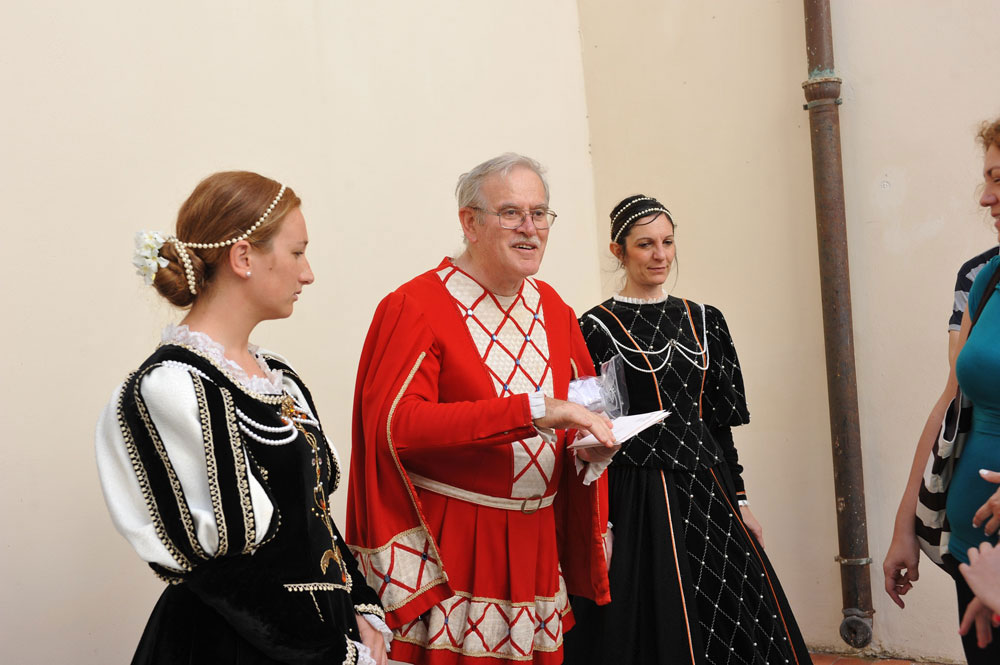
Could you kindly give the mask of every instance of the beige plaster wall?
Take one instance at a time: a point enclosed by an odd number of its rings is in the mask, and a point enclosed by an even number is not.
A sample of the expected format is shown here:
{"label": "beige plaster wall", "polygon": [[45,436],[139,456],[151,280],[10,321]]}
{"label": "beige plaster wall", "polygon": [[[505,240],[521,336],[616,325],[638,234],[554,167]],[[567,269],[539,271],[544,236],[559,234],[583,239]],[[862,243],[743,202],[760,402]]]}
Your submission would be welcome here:
{"label": "beige plaster wall", "polygon": [[[608,211],[622,197],[640,191],[660,198],[676,217],[680,274],[672,292],[719,306],[725,312],[740,351],[754,421],[737,434],[753,508],[764,525],[767,548],[811,647],[847,650],[837,634],[841,613],[836,531],[807,115],[800,83],[807,77],[801,1],[691,3],[680,0],[609,3],[579,0],[599,235],[606,244]],[[976,122],[1000,112],[1000,101],[992,87],[997,50],[987,19],[996,6],[986,1],[957,4],[898,1],[832,3],[838,74],[845,80],[841,112],[857,362],[875,607],[875,638],[870,652],[945,660],[962,659],[954,624],[954,591],[946,577],[928,564],[902,612],[882,592],[881,566],[915,441],[946,376],[946,325],[957,267],[996,240],[975,204],[982,158],[972,140]],[[610,293],[616,278],[606,270],[602,289]]]}
{"label": "beige plaster wall", "polygon": [[549,167],[553,207],[560,214],[541,273],[580,309],[600,296],[590,158],[576,5],[572,1],[491,3],[441,2],[130,2],[111,0],[77,3],[41,1],[0,3],[0,86],[5,92],[0,129],[0,183],[5,221],[0,253],[0,283],[4,284],[0,399],[7,457],[0,471],[3,596],[0,606],[0,663],[126,663],[161,587],[114,530],[103,506],[93,455],[93,424],[114,386],[154,348],[162,325],[178,317],[136,277],[130,265],[133,233],[140,229],[171,229],[177,208],[200,178],[218,169],[256,169],[292,185],[303,198],[316,284],[306,289],[292,319],[262,325],[256,341],[287,355],[314,389],[326,428],[346,462],[349,452],[349,417],[356,361],[371,314],[383,294],[462,246],[452,190],[460,172],[507,149],[533,155]]}

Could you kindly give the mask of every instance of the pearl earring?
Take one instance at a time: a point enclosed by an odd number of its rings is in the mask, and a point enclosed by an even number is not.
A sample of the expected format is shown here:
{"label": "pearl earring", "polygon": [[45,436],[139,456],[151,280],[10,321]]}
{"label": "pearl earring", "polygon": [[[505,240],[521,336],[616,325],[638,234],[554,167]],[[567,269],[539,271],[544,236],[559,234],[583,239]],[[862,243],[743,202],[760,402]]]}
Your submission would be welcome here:
{"label": "pearl earring", "polygon": [[251,271],[247,270],[245,274],[245,275],[247,278],[251,277]]}

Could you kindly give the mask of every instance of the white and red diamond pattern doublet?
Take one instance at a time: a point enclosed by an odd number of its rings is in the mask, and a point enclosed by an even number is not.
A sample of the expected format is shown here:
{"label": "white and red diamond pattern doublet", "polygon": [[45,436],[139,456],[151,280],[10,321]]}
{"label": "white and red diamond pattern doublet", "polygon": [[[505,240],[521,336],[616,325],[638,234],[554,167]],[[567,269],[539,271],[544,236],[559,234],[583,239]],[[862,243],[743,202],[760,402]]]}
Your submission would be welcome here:
{"label": "white and red diamond pattern doublet", "polygon": [[[549,366],[549,352],[539,291],[533,280],[527,278],[519,295],[507,297],[494,295],[453,265],[438,270],[439,276],[452,296],[484,363],[492,378],[498,397],[540,391],[549,397],[553,396],[552,377]],[[555,464],[555,446],[539,436],[511,443],[514,460],[512,498],[542,497],[551,480]]]}

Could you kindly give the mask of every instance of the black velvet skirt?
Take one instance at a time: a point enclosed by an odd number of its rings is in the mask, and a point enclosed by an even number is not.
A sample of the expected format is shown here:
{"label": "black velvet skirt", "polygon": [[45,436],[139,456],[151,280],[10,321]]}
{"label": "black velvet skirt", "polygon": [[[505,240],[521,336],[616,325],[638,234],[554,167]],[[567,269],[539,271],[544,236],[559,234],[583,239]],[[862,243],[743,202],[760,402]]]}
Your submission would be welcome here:
{"label": "black velvet skirt", "polygon": [[216,611],[204,603],[184,585],[169,585],[161,595],[147,623],[131,665],[284,665],[279,661],[273,660],[262,653],[238,634]]}
{"label": "black velvet skirt", "polygon": [[565,663],[569,665],[608,663],[718,665],[811,665],[810,656],[769,560],[741,521],[731,480],[724,466],[690,472],[617,465],[609,468],[609,511],[614,533],[613,553],[609,574],[612,603],[601,608],[585,598],[574,598],[572,604],[577,625],[565,635]]}

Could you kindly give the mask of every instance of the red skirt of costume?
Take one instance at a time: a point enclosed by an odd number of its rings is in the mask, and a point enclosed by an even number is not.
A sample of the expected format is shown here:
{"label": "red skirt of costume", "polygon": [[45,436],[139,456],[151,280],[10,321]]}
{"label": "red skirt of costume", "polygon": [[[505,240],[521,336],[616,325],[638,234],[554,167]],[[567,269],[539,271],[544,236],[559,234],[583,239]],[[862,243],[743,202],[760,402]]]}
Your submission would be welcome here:
{"label": "red skirt of costume", "polygon": [[605,478],[584,487],[565,448],[566,432],[555,432],[543,438],[532,425],[528,394],[534,390],[564,400],[570,378],[594,372],[572,310],[544,283],[527,279],[518,295],[505,298],[492,295],[446,259],[439,267],[402,286],[380,303],[366,341],[356,388],[352,461],[346,535],[369,584],[379,592],[395,636],[391,658],[411,663],[562,662],[562,633],[573,624],[566,593],[589,597],[600,603],[609,602],[602,536],[607,522]]}

